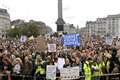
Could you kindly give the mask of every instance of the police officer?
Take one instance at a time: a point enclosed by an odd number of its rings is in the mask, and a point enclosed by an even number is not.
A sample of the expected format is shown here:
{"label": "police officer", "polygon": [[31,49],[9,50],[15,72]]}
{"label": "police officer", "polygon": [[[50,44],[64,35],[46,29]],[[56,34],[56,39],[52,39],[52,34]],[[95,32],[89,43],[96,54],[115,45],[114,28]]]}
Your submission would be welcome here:
{"label": "police officer", "polygon": [[37,63],[35,68],[35,72],[36,80],[44,80],[45,78],[45,67],[43,63],[44,63],[41,57],[38,57],[37,59]]}
{"label": "police officer", "polygon": [[92,65],[93,74],[92,77],[93,75],[93,80],[100,80],[101,70],[101,63],[94,62]]}
{"label": "police officer", "polygon": [[85,80],[91,80],[92,71],[91,70],[91,65],[90,65],[92,60],[90,59],[92,58],[88,58],[83,65],[84,74],[85,76]]}

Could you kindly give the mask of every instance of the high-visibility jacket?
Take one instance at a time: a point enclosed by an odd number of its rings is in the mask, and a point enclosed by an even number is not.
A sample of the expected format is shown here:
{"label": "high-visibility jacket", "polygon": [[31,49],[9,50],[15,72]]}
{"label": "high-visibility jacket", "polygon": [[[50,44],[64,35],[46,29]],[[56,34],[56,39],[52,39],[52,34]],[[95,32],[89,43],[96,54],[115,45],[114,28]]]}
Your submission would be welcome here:
{"label": "high-visibility jacket", "polygon": [[100,63],[96,63],[95,65],[96,69],[97,70],[93,71],[93,77],[100,76],[101,74],[101,70],[102,64]]}
{"label": "high-visibility jacket", "polygon": [[85,75],[89,75],[90,74],[91,76],[92,72],[91,74],[91,69],[90,65],[88,61],[86,61],[83,66],[84,73]]}
{"label": "high-visibility jacket", "polygon": [[106,66],[109,67],[110,67],[110,63],[109,59],[106,63]]}
{"label": "high-visibility jacket", "polygon": [[45,74],[45,69],[40,66],[37,66],[37,68],[35,72],[37,75],[41,75]]}
{"label": "high-visibility jacket", "polygon": [[103,60],[100,64],[99,62],[99,66],[100,68],[105,67],[105,62]]}
{"label": "high-visibility jacket", "polygon": [[106,68],[106,62],[105,61],[101,61],[103,62],[99,63],[99,66],[101,69],[101,74],[104,74],[104,72],[102,72],[102,69],[105,68]]}
{"label": "high-visibility jacket", "polygon": [[107,70],[107,72],[109,72],[110,66],[110,62],[111,61],[107,60],[105,65]]}
{"label": "high-visibility jacket", "polygon": [[88,61],[86,61],[83,66],[83,68],[85,76],[85,80],[91,80],[91,74],[92,74],[90,65]]}

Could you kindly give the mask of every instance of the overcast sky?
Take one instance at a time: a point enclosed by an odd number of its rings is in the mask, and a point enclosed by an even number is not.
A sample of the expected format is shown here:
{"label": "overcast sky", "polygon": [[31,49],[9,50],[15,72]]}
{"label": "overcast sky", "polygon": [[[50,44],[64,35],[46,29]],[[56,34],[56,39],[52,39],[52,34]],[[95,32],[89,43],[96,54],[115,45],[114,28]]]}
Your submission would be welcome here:
{"label": "overcast sky", "polygon": [[[106,17],[108,15],[115,14],[119,14],[120,12],[120,0],[63,0],[63,16],[66,23],[71,23],[75,25],[79,25],[79,27],[84,27],[86,22],[91,20],[93,21],[97,19],[95,18],[102,17]],[[19,19],[23,19],[27,21],[33,19],[33,20],[42,21],[46,23],[48,25],[55,31],[56,29],[55,21],[57,20],[57,0],[0,0],[0,7],[2,8],[6,8],[10,14],[11,20]]]}

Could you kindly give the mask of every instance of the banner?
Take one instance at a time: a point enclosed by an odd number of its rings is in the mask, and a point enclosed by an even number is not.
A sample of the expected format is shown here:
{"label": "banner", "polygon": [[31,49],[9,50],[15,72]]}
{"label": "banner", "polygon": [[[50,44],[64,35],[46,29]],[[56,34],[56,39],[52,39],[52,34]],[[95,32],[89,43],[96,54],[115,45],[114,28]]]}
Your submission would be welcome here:
{"label": "banner", "polygon": [[48,44],[48,52],[56,52],[56,44]]}
{"label": "banner", "polygon": [[56,78],[56,66],[54,65],[47,65],[46,75],[46,79],[55,80]]}
{"label": "banner", "polygon": [[80,34],[65,34],[67,35],[63,35],[63,39],[62,42],[63,40],[63,45],[66,46],[80,46]]}
{"label": "banner", "polygon": [[71,67],[69,68],[64,68],[60,70],[60,74],[61,80],[66,80],[75,79],[79,78],[79,67]]}

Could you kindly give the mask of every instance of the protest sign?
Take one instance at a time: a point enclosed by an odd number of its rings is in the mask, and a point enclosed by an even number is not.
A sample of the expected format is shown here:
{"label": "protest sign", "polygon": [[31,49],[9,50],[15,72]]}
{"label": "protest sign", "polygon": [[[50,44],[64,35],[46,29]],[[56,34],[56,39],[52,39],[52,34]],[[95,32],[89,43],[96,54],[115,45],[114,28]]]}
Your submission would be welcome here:
{"label": "protest sign", "polygon": [[41,51],[42,51],[46,50],[47,46],[46,47],[47,43],[47,42],[45,38],[41,36],[40,36],[36,38],[35,39],[36,45],[35,46],[36,50]]}
{"label": "protest sign", "polygon": [[69,68],[64,68],[60,70],[60,76],[62,80],[64,80],[77,79],[79,76],[79,67],[71,67]]}
{"label": "protest sign", "polygon": [[56,52],[56,44],[48,44],[48,52]]}
{"label": "protest sign", "polygon": [[57,66],[59,70],[62,69],[63,69],[63,65],[65,64],[65,59],[63,58],[58,58]]}
{"label": "protest sign", "polygon": [[56,78],[56,66],[54,65],[47,65],[46,76],[47,79],[55,80]]}
{"label": "protest sign", "polygon": [[20,41],[21,42],[26,42],[27,40],[27,36],[23,36],[25,35],[21,36]]}
{"label": "protest sign", "polygon": [[105,40],[106,44],[111,45],[112,45],[113,41],[113,38],[110,36],[108,36],[108,38],[107,36]]}
{"label": "protest sign", "polygon": [[62,41],[64,46],[80,46],[80,34],[65,34],[67,35],[63,35]]}

